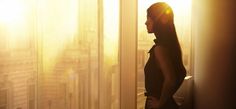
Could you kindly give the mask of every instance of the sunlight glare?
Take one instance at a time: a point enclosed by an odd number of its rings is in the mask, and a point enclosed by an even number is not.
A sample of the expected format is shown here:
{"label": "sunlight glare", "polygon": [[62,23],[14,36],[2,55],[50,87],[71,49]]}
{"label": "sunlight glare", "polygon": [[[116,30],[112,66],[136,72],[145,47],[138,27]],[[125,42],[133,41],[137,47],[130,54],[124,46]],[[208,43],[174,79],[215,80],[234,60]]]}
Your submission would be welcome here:
{"label": "sunlight glare", "polygon": [[192,1],[191,3],[191,0],[147,0],[149,1],[145,0],[139,0],[140,3],[139,8],[142,8],[143,11],[143,8],[146,9],[152,4],[158,2],[165,2],[171,6],[175,14],[182,15],[187,15],[186,12],[187,11],[191,11],[192,6],[191,5]]}
{"label": "sunlight glare", "polygon": [[23,3],[18,0],[1,0],[0,3],[0,23],[2,23],[10,25],[14,25],[18,24],[18,25],[24,21],[25,11],[25,7]]}
{"label": "sunlight glare", "polygon": [[[139,7],[138,5],[139,13],[140,13],[138,17],[139,17],[139,22],[143,22],[144,23],[139,23],[138,28],[143,29],[142,31],[144,31],[147,29],[142,27],[145,27],[143,26],[146,19],[146,11],[150,5],[151,6],[153,3],[160,2],[165,2],[170,5],[173,10],[174,14],[174,21],[176,28],[177,33],[181,44],[185,46],[187,45],[185,44],[189,44],[189,38],[191,30],[191,18],[192,4],[192,0],[147,0],[139,0]],[[148,35],[150,35],[149,33]],[[148,39],[147,37],[146,39]]]}
{"label": "sunlight glare", "polygon": [[41,32],[43,39],[43,53],[44,69],[45,71],[49,71],[54,68],[56,64],[59,60],[69,45],[73,42],[74,38],[77,34],[78,30],[78,2],[77,0],[57,1],[57,3],[55,3],[56,0],[48,2],[47,0],[43,0],[38,4],[39,12],[39,23],[42,29]]}
{"label": "sunlight glare", "polygon": [[175,13],[181,15],[185,15],[186,16],[189,14],[186,14],[186,11],[191,11],[192,6],[191,5],[191,0],[163,0],[167,2],[165,3],[168,3],[172,8],[174,12]]}
{"label": "sunlight glare", "polygon": [[[137,0],[139,1],[138,6],[138,11],[139,13],[138,18],[138,22],[139,36],[139,40],[144,40],[148,42],[150,42],[156,37],[152,37],[154,35],[152,34],[148,34],[146,31],[145,24],[147,12],[145,11],[154,3],[161,2],[165,2],[170,5],[173,10],[174,14],[174,22],[176,29],[177,34],[179,42],[181,46],[183,54],[183,60],[186,60],[185,63],[186,68],[189,68],[189,64],[187,64],[190,57],[187,57],[190,55],[191,45],[192,37],[191,39],[192,16],[192,0],[147,0]],[[150,36],[152,36],[151,37],[147,37]],[[151,47],[151,42],[150,45]]]}
{"label": "sunlight glare", "polygon": [[105,62],[108,62],[110,64],[117,64],[118,61],[116,60],[118,56],[118,51],[119,33],[119,0],[104,0],[104,54],[106,58]]}

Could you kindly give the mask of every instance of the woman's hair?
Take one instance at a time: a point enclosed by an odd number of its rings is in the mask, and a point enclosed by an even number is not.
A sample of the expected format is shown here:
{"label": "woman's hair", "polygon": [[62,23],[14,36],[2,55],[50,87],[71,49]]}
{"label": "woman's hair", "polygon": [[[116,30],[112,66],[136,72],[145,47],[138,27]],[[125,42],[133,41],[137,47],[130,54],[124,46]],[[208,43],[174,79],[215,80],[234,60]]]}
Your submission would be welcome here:
{"label": "woman's hair", "polygon": [[155,3],[150,6],[147,10],[147,15],[155,22],[160,22],[160,18],[164,16],[165,16],[166,20],[168,20],[168,23],[173,23],[173,20],[174,16],[172,8],[166,3],[164,2],[157,2],[159,3]]}
{"label": "woman's hair", "polygon": [[[177,35],[174,24],[174,15],[172,10],[170,6],[167,4],[163,2],[159,2],[151,5],[147,10],[147,16],[151,18],[154,22],[153,29],[155,35],[157,39],[156,40],[158,45],[165,47],[171,56],[172,60],[174,60],[174,64],[178,66],[181,66],[182,64],[182,55],[180,45],[178,40]],[[161,22],[164,20],[166,22]]]}
{"label": "woman's hair", "polygon": [[174,24],[174,15],[172,10],[170,6],[164,2],[159,2],[151,5],[147,10],[147,16],[151,18],[152,19],[154,23],[153,28],[154,33],[157,38],[159,42],[163,43],[167,43],[171,40],[177,39],[177,36]]}

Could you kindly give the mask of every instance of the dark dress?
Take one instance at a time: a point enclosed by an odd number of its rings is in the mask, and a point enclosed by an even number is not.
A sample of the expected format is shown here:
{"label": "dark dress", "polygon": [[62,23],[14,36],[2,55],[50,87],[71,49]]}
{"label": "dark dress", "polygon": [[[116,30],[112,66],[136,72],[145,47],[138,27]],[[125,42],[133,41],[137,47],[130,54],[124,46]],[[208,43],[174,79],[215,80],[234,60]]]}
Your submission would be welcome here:
{"label": "dark dress", "polygon": [[[146,64],[144,69],[145,75],[145,85],[146,91],[145,96],[152,96],[158,98],[156,99],[160,99],[161,93],[163,82],[164,77],[163,76],[161,69],[159,65],[160,64],[155,61],[154,47],[159,46],[157,42],[154,39],[155,44],[149,51],[148,53],[150,54],[149,58]],[[169,99],[167,103],[161,108],[158,109],[178,109],[178,106],[172,97],[171,99]],[[147,107],[147,103],[146,101],[145,109],[152,109]]]}

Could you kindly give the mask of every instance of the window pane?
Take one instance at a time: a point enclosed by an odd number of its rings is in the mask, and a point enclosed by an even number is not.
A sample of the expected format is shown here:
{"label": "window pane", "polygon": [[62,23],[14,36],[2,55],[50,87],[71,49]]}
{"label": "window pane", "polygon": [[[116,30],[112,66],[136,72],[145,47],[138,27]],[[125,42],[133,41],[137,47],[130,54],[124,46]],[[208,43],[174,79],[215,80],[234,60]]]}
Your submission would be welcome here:
{"label": "window pane", "polygon": [[19,0],[1,0],[0,3],[0,26],[1,24],[0,28],[4,30],[5,31],[0,31],[0,35],[4,35],[3,36],[8,38],[9,40],[2,40],[6,42],[7,41],[9,42],[9,48],[14,49],[18,49],[16,50],[23,49],[28,49],[30,46],[30,41],[33,35],[33,17],[32,13],[34,10],[32,9],[33,5],[32,5],[34,1],[26,0],[27,1]]}
{"label": "window pane", "polygon": [[[37,32],[38,38],[42,40],[39,44],[39,52],[41,52],[41,55],[38,55],[41,60],[39,64],[40,68],[38,74],[39,81],[38,88],[38,97],[39,99],[37,103],[39,109],[73,109],[78,108],[79,88],[76,84],[78,84],[80,71],[81,66],[82,67],[88,68],[87,60],[83,67],[80,62],[81,56],[86,56],[86,61],[88,58],[87,52],[79,54],[80,48],[71,48],[74,38],[78,36],[78,31],[77,33],[78,25],[78,0],[49,0],[51,1],[45,0],[38,0],[37,3],[37,24],[38,28]],[[88,74],[86,70],[83,74]],[[84,83],[88,83],[85,80]]]}
{"label": "window pane", "polygon": [[[191,0],[180,0],[177,2],[174,0],[148,0],[150,1],[144,0],[138,0],[138,39],[137,66],[137,109],[142,109],[144,108],[145,100],[144,91],[145,93],[144,82],[144,67],[149,57],[148,51],[152,46],[154,44],[153,39],[156,37],[152,34],[148,34],[146,28],[145,24],[146,18],[146,11],[149,6],[154,3],[159,2],[166,2],[171,6],[173,10],[175,15],[174,20],[179,41],[182,48],[183,60],[185,67],[187,70],[187,76],[191,75],[190,69],[190,65],[191,45]],[[178,103],[178,98],[177,101]]]}
{"label": "window pane", "polygon": [[[37,52],[35,48],[36,46],[35,39],[35,29],[36,25],[35,13],[36,9],[35,4],[36,0],[0,0],[0,39],[1,37],[0,46],[0,58],[1,62],[0,69],[0,87],[6,88],[7,92],[6,102],[5,109],[25,109],[29,107],[28,90],[27,78],[31,78],[38,79],[35,77],[37,68],[36,56]],[[6,98],[0,97],[0,100]],[[4,83],[5,84],[1,84],[1,82]],[[5,107],[1,107],[1,109],[3,108]]]}
{"label": "window pane", "polygon": [[103,60],[104,64],[103,71],[103,75],[101,79],[101,83],[102,93],[100,101],[101,102],[101,109],[119,109],[119,87],[120,83],[119,79],[120,75],[119,70],[119,57],[118,59],[119,49],[119,23],[119,0],[103,0],[104,20],[104,26],[103,35],[104,33],[103,40],[104,45]]}
{"label": "window pane", "polygon": [[[101,109],[119,109],[120,101],[119,87],[120,89],[119,54],[119,0],[1,0],[0,3],[0,58],[1,62],[0,67],[0,83],[12,80],[6,86],[10,87],[7,93],[2,90],[0,85],[0,109],[12,108],[17,109]],[[26,82],[30,77],[32,80]]]}
{"label": "window pane", "polygon": [[[103,7],[98,7],[98,0],[65,0],[55,1],[41,0],[38,5],[39,9],[39,29],[42,40],[42,46],[40,46],[42,50],[42,72],[39,73],[40,81],[38,93],[40,98],[38,103],[40,109],[98,109],[99,106],[102,109],[119,109],[119,79],[118,44],[119,22],[118,1],[103,0]],[[103,8],[104,12],[98,12],[98,8]],[[103,15],[102,18],[99,18],[99,14]],[[102,47],[100,48],[99,42],[101,42]],[[104,29],[97,28],[101,26]],[[103,22],[98,19],[103,19]],[[111,18],[115,16],[117,18]]]}

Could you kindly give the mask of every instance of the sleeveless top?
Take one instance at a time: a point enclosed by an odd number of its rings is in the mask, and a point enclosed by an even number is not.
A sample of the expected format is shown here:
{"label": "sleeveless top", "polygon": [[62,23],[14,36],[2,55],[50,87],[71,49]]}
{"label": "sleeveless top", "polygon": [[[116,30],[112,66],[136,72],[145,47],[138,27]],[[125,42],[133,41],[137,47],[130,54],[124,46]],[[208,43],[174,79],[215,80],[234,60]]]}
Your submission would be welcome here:
{"label": "sleeveless top", "polygon": [[145,95],[148,96],[153,96],[159,99],[160,98],[163,82],[164,77],[162,73],[161,69],[159,65],[159,63],[157,63],[155,59],[154,48],[157,46],[159,46],[157,40],[156,42],[156,38],[154,41],[155,43],[149,51],[148,53],[150,54],[149,58],[146,64],[144,69],[145,77],[145,85],[146,91]]}
{"label": "sleeveless top", "polygon": [[[159,63],[156,61],[154,51],[154,47],[162,45],[159,40],[159,43],[156,38],[154,41],[155,43],[149,51],[149,55],[150,55],[148,60],[144,68],[145,78],[145,85],[146,91],[145,95],[149,96],[147,95],[153,96],[159,99],[161,94],[163,82],[164,82],[164,76],[161,70]],[[181,60],[174,60],[173,63],[176,68],[176,73],[178,73],[179,77],[184,78],[186,75],[186,70],[183,65]],[[178,89],[181,84],[182,84],[183,80],[179,79],[178,80],[176,83],[176,88]],[[173,58],[177,58],[175,57],[170,57]],[[176,54],[172,54],[173,56]]]}

